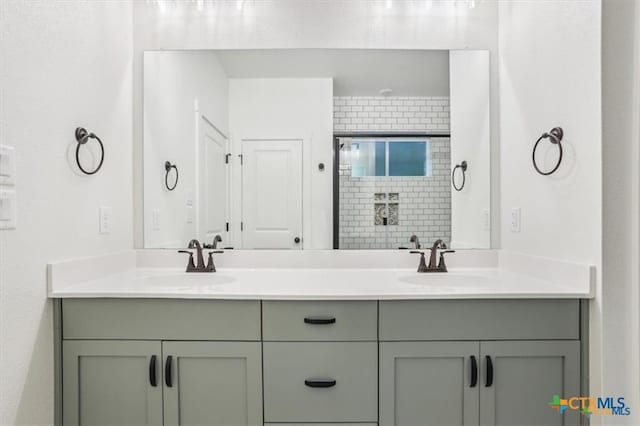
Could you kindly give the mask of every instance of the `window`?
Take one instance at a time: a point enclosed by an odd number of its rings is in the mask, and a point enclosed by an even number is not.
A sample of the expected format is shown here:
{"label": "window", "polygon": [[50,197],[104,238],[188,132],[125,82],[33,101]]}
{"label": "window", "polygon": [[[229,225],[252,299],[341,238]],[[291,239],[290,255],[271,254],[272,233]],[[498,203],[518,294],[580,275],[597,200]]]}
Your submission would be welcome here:
{"label": "window", "polygon": [[431,176],[430,146],[428,139],[387,138],[382,140],[359,139],[353,139],[351,146],[351,175],[355,177],[376,176]]}

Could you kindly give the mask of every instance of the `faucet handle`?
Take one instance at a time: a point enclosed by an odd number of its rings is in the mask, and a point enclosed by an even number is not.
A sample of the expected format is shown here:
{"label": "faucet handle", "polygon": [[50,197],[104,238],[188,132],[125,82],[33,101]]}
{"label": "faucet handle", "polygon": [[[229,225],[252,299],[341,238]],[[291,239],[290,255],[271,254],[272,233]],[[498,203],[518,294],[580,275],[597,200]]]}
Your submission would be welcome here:
{"label": "faucet handle", "polygon": [[443,256],[447,253],[455,253],[455,250],[444,250],[440,252],[440,257],[438,267],[442,272],[448,272],[445,261],[445,256]]}
{"label": "faucet handle", "polygon": [[186,272],[190,272],[196,269],[193,257],[194,252],[187,250],[178,250],[178,253],[182,253],[189,254],[189,258],[186,270]]}
{"label": "faucet handle", "polygon": [[418,250],[412,250],[408,253],[413,254],[419,254],[424,255],[425,253],[425,252]]}
{"label": "faucet handle", "polygon": [[212,272],[216,272],[216,268],[213,259],[212,254],[217,254],[224,253],[224,251],[218,250],[214,250],[216,251],[212,251],[208,252],[208,261],[206,266],[206,270]]}

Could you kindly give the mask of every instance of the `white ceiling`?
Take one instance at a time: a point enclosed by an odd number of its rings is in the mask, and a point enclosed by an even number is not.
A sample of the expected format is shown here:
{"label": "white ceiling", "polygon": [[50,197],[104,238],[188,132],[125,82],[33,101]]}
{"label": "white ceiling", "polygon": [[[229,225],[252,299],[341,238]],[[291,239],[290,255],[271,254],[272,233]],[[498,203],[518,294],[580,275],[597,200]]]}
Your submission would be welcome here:
{"label": "white ceiling", "polygon": [[449,96],[449,52],[445,50],[383,50],[361,49],[270,49],[266,50],[215,50],[229,78],[299,78],[330,77],[334,78],[334,96],[378,96],[381,89],[393,89],[391,96]]}

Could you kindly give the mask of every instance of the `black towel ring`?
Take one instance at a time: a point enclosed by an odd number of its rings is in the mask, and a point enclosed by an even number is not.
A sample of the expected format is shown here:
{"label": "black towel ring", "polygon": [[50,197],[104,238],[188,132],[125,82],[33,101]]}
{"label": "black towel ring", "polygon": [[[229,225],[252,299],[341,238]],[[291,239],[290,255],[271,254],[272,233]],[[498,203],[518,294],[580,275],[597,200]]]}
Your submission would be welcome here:
{"label": "black towel ring", "polygon": [[[540,174],[546,176],[553,174],[557,170],[561,164],[563,157],[563,148],[561,142],[563,138],[563,131],[561,127],[556,127],[551,129],[549,133],[543,133],[538,139],[533,147],[532,158],[533,165],[536,171]],[[559,154],[558,160],[556,164],[550,171],[546,172],[542,171],[538,166],[536,159],[536,151],[539,145],[542,140],[548,138],[551,143],[558,146]]]}
{"label": "black towel ring", "polygon": [[[466,173],[468,165],[467,164],[466,160],[455,166],[453,170],[451,175],[452,185],[456,191],[460,191],[464,188],[466,181]],[[462,183],[459,187],[456,185],[455,176],[455,172],[459,167],[462,171]]]}
{"label": "black towel ring", "polygon": [[[176,188],[178,181],[179,175],[177,166],[174,164],[172,164],[168,161],[166,161],[164,165],[165,169],[165,186],[167,190],[172,191]],[[169,173],[172,168],[175,169],[175,180],[174,185],[170,187],[168,182],[169,174]]]}
{"label": "black towel ring", "polygon": [[[77,143],[75,154],[76,162],[78,167],[84,174],[89,175],[93,175],[99,171],[103,164],[105,151],[104,150],[104,146],[99,137],[93,133],[89,133],[85,128],[79,127],[75,131],[75,136]],[[79,156],[80,147],[88,142],[89,138],[95,139],[99,144],[101,152],[101,156],[100,161],[97,167],[92,171],[88,171],[83,168],[80,161]]]}

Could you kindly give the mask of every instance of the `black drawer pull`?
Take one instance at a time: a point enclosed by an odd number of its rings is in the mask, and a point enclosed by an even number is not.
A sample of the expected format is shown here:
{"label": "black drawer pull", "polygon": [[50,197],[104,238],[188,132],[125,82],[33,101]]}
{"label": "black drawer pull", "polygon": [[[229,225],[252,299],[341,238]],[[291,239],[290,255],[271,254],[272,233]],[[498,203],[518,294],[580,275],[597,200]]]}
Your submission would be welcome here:
{"label": "black drawer pull", "polygon": [[471,362],[471,380],[470,387],[474,388],[477,384],[478,378],[478,370],[477,361],[475,356],[470,356]]}
{"label": "black drawer pull", "polygon": [[305,317],[304,319],[304,323],[309,324],[317,324],[321,325],[332,324],[336,323],[336,319],[332,317],[323,318]]}
{"label": "black drawer pull", "polygon": [[336,380],[316,380],[313,379],[309,380],[305,380],[305,385],[309,387],[318,388],[327,388],[332,387],[336,385]]}
{"label": "black drawer pull", "polygon": [[153,387],[157,387],[157,366],[156,368],[157,357],[156,355],[152,355],[150,360],[149,369],[149,373],[150,385]]}
{"label": "black drawer pull", "polygon": [[171,387],[173,386],[172,377],[172,356],[168,355],[166,360],[165,369],[165,382],[167,387]]}
{"label": "black drawer pull", "polygon": [[487,355],[486,358],[486,381],[485,386],[487,387],[491,387],[493,383],[493,366],[492,362],[491,357]]}

